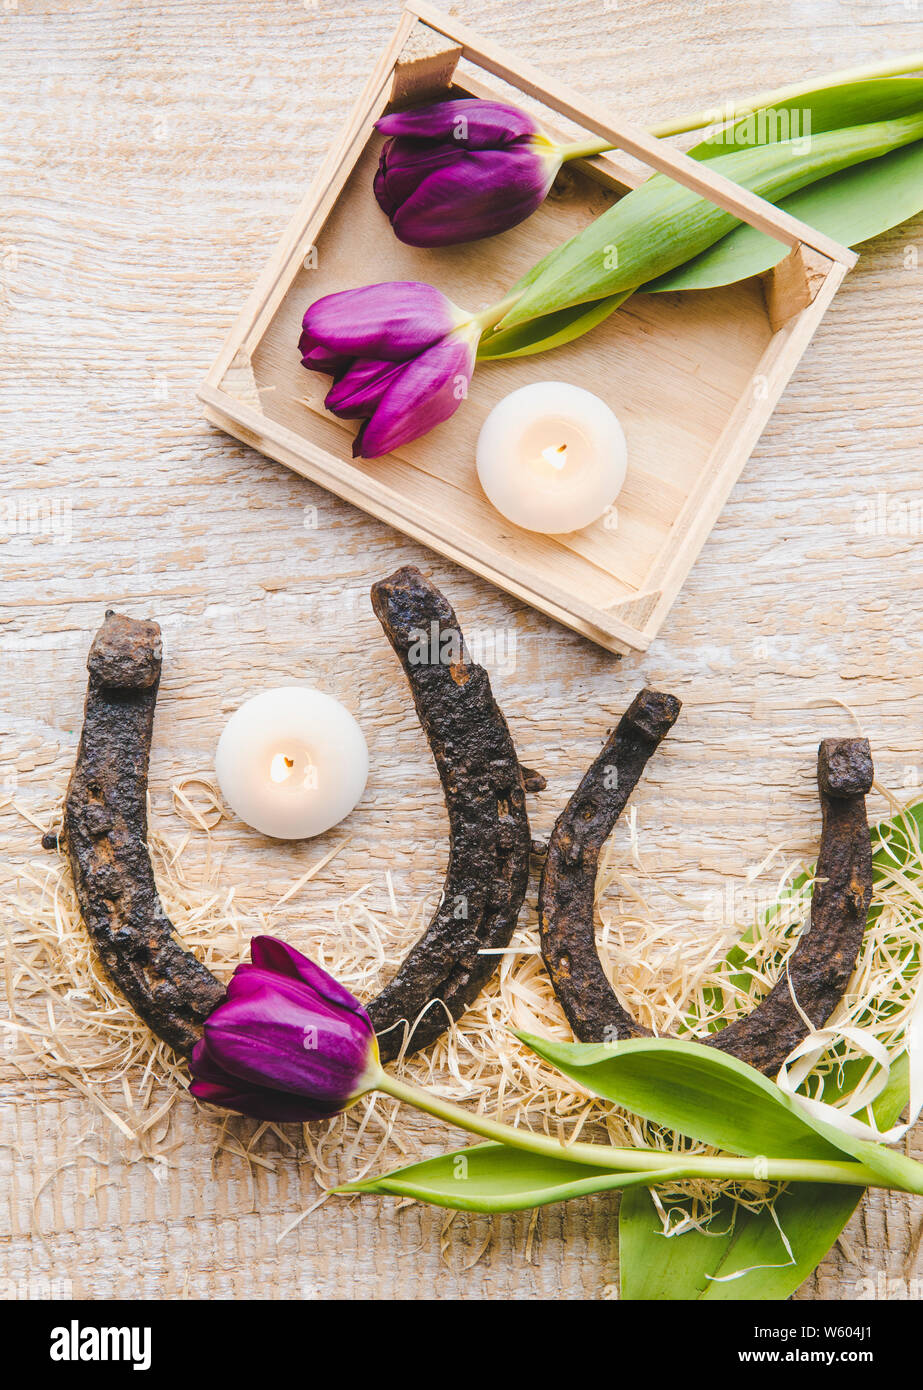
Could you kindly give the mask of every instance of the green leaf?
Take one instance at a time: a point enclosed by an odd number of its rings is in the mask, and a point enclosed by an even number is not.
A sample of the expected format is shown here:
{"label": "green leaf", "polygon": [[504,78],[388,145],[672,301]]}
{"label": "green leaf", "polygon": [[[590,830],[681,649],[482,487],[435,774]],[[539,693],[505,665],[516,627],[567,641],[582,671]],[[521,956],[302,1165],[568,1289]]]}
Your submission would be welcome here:
{"label": "green leaf", "polygon": [[881,822],[872,828],[871,834],[873,849],[873,868],[881,873],[889,866],[895,866],[905,871],[913,878],[923,877],[923,864],[915,855],[914,842],[923,837],[923,801],[903,808],[892,818]]}
{"label": "green leaf", "polygon": [[[689,150],[693,159],[705,161],[779,142],[793,134],[798,138],[909,116],[923,108],[923,77],[896,77],[856,81],[818,89],[749,114]],[[776,206],[852,248],[909,219],[923,208],[923,143],[916,144],[850,167],[780,200]],[[706,250],[639,288],[646,292],[715,288],[765,272],[788,254],[788,247],[745,223],[741,223]],[[588,313],[582,304],[542,315],[522,325],[485,336],[478,354],[482,361],[525,356],[560,346],[591,330],[628,297],[625,292],[590,302]],[[511,292],[533,285],[554,263],[558,250],[552,250],[512,287]]]}
{"label": "green leaf", "polygon": [[[485,1143],[416,1163],[381,1176],[341,1186],[335,1191],[404,1196],[446,1208],[495,1213],[532,1208],[589,1194],[651,1182],[651,1173],[607,1172],[582,1164],[535,1154],[494,1143]],[[657,1178],[670,1181],[683,1175],[681,1166]]]}
{"label": "green leaf", "polygon": [[[805,138],[836,129],[894,119],[919,111],[923,106],[923,78],[914,76],[865,79],[818,88],[756,110],[719,130],[714,128],[705,139],[688,151],[690,157],[700,160],[710,160],[724,153],[794,138]],[[720,116],[713,126],[720,125]]]}
{"label": "green leaf", "polygon": [[[923,141],[842,171],[782,200],[777,206],[814,228],[853,248],[923,211]],[[748,224],[740,225],[708,250],[643,287],[644,292],[709,289],[765,272],[788,254],[788,248]]]}
{"label": "green leaf", "polygon": [[477,355],[480,360],[495,360],[528,356],[564,345],[591,330],[617,309],[633,292],[629,290],[592,303],[571,306],[504,331],[495,331],[481,339]]}
{"label": "green leaf", "polygon": [[665,1038],[642,1038],[611,1044],[566,1043],[517,1034],[533,1051],[593,1093],[651,1121],[728,1152],[746,1156],[840,1160],[840,1147],[817,1132],[816,1123],[798,1109],[796,1102],[755,1069],[733,1057],[697,1043]]}
{"label": "green leaf", "polygon": [[793,1185],[775,1201],[776,1214],[796,1260],[792,1263],[781,1236],[768,1211],[753,1215],[724,1197],[716,1205],[710,1228],[715,1234],[692,1231],[668,1238],[663,1235],[660,1220],[648,1190],[625,1192],[619,1210],[620,1297],[625,1301],[674,1300],[767,1300],[787,1298],[814,1269],[854,1210],[865,1189],[801,1183]]}
{"label": "green leaf", "polygon": [[735,1057],[698,1043],[667,1038],[640,1038],[612,1044],[583,1044],[545,1040],[518,1034],[534,1051],[590,1091],[656,1123],[727,1152],[773,1159],[840,1159],[844,1153],[862,1163],[882,1178],[884,1184],[923,1193],[923,1164],[883,1145],[858,1139],[801,1109],[799,1102],[758,1071]]}
{"label": "green leaf", "polygon": [[[534,318],[631,289],[663,275],[708,248],[734,228],[740,220],[665,175],[654,175],[546,258],[540,271],[499,326],[503,331]],[[802,150],[800,140],[784,141],[715,155],[710,167],[774,202],[843,168],[879,156],[923,137],[923,113],[898,119],[829,131],[812,137],[810,151]]]}
{"label": "green leaf", "polygon": [[[923,143],[841,171],[782,200],[778,207],[852,248],[915,216],[923,207]],[[897,118],[920,110],[923,105],[923,77],[900,77],[857,81],[816,90],[750,114],[689,150],[691,158],[707,161],[728,152],[786,138],[786,132],[798,131],[812,135],[856,124]],[[744,222],[709,250],[644,287],[645,292],[714,288],[764,272],[786,256],[789,249]]]}
{"label": "green leaf", "polygon": [[[789,1242],[796,1263],[790,1264],[779,1231],[768,1210],[750,1213],[726,1196],[716,1204],[708,1235],[694,1230],[666,1239],[648,1190],[625,1192],[619,1207],[621,1297],[625,1300],[778,1300],[788,1298],[821,1261],[851,1217],[866,1189],[799,1182],[791,1186],[775,1200],[776,1219]],[[907,1101],[908,1068],[906,1054],[894,1064],[888,1086],[873,1107],[877,1123],[886,1128],[894,1124]],[[752,1271],[732,1280],[725,1277],[745,1270]]]}

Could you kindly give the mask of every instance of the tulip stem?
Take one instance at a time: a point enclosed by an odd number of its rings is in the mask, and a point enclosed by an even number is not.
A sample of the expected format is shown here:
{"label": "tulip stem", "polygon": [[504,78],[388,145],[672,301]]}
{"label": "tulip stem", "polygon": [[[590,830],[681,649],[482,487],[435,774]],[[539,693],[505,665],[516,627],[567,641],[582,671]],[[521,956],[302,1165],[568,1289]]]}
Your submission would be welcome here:
{"label": "tulip stem", "polygon": [[611,142],[601,139],[582,142],[576,142],[561,147],[562,161],[567,161],[578,158],[589,158],[616,148]]}
{"label": "tulip stem", "polygon": [[[904,57],[842,70],[824,79],[813,79],[756,94],[736,102],[727,102],[692,115],[683,116],[649,127],[649,133],[661,138],[695,131],[707,126],[724,126],[760,109],[791,101],[802,95],[856,81],[910,74],[923,70],[923,52]],[[598,139],[576,142],[558,147],[563,162],[579,158],[590,158],[619,147],[606,140]]]}
{"label": "tulip stem", "polygon": [[771,107],[819,90],[855,81],[909,74],[923,70],[923,53],[919,52],[904,57],[842,70],[824,79],[813,79],[756,94],[739,102],[727,102],[724,107],[716,106],[694,115],[682,116],[649,128],[649,133],[659,137],[673,136],[713,125],[720,126],[765,107]]}
{"label": "tulip stem", "polygon": [[852,1186],[891,1186],[875,1171],[860,1163],[849,1161],[801,1160],[668,1153],[650,1149],[617,1147],[606,1144],[581,1143],[563,1144],[548,1136],[509,1125],[469,1111],[383,1072],[377,1083],[377,1088],[398,1101],[411,1105],[443,1121],[491,1141],[529,1152],[610,1171],[649,1173],[653,1184],[664,1173],[674,1176],[679,1166],[686,1177],[784,1182],[801,1180]]}

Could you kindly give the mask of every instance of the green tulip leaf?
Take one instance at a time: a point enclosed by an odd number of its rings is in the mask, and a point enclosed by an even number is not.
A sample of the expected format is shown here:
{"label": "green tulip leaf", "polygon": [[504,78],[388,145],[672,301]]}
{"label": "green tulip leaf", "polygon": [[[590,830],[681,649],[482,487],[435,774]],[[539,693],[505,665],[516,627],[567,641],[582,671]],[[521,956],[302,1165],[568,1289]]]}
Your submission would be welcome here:
{"label": "green tulip leaf", "polygon": [[[861,80],[817,89],[753,112],[719,129],[720,113],[716,113],[715,131],[688,152],[691,158],[708,162],[730,155],[744,156],[735,164],[722,165],[720,171],[776,202],[779,207],[848,246],[856,246],[914,216],[923,208],[923,143],[881,154],[895,134],[888,123],[919,115],[923,107],[923,77],[894,77]],[[629,245],[628,266],[622,251],[618,271],[645,292],[714,288],[765,272],[788,254],[788,247],[747,224],[728,220],[729,231],[698,254],[686,251],[665,273],[643,283],[634,267],[638,252],[652,264],[670,253],[656,235],[645,244],[643,221],[658,212],[661,191],[676,191],[674,214],[678,228],[702,200],[663,176],[655,176],[621,201],[625,206],[605,214],[606,238],[596,237],[592,227],[545,255],[510,290],[526,290],[540,282],[555,296],[555,283],[581,249],[596,256],[595,273],[627,242],[639,241],[639,247]],[[534,314],[531,295],[522,297],[499,329],[484,337],[478,356],[483,360],[525,356],[563,345],[598,325],[629,296],[623,291]],[[853,134],[851,128],[877,126],[883,134],[880,146],[827,177],[822,164],[832,153],[813,148],[816,137],[839,133],[844,140]],[[787,145],[809,182],[785,198],[772,188],[754,153],[768,145]],[[688,229],[693,235],[711,237],[711,232],[691,221]]]}
{"label": "green tulip leaf", "polygon": [[587,1090],[646,1119],[738,1156],[831,1160],[841,1159],[839,1147],[817,1133],[813,1122],[797,1107],[797,1103],[759,1072],[735,1058],[697,1043],[667,1038],[633,1039],[611,1044],[586,1044],[555,1041],[517,1034],[532,1050]]}
{"label": "green tulip leaf", "polygon": [[708,1232],[688,1231],[673,1237],[665,1237],[649,1191],[624,1193],[619,1210],[620,1297],[627,1301],[672,1300],[766,1300],[787,1298],[817,1266],[862,1197],[864,1188],[802,1183],[794,1184],[775,1201],[778,1228],[767,1210],[752,1214],[725,1197],[716,1204]]}
{"label": "green tulip leaf", "polygon": [[[717,1202],[707,1233],[693,1230],[667,1238],[648,1190],[624,1193],[619,1207],[620,1297],[625,1300],[784,1300],[791,1295],[823,1258],[849,1220],[866,1189],[813,1183],[796,1183],[781,1193],[774,1203],[776,1222],[766,1208],[752,1213],[725,1196]],[[894,1064],[888,1086],[873,1107],[877,1124],[886,1128],[894,1124],[908,1099],[908,1068],[906,1054]],[[792,1250],[788,1256],[781,1232]]]}
{"label": "green tulip leaf", "polygon": [[517,1034],[533,1051],[593,1093],[655,1123],[733,1154],[774,1159],[813,1159],[841,1161],[843,1153],[864,1164],[888,1185],[923,1193],[923,1165],[881,1144],[858,1139],[808,1113],[799,1102],[754,1068],[736,1058],[702,1044],[669,1038],[639,1038],[611,1044],[566,1043]]}
{"label": "green tulip leaf", "polygon": [[478,349],[478,359],[483,360],[496,360],[529,356],[562,346],[590,331],[617,309],[632,294],[630,290],[603,299],[594,303],[572,306],[530,321],[517,327],[485,335]]}
{"label": "green tulip leaf", "polygon": [[[738,218],[668,177],[657,174],[631,192],[547,257],[529,273],[527,288],[498,326],[501,332],[576,304],[595,302],[655,280],[710,248],[740,224]],[[923,112],[894,119],[813,134],[808,150],[796,139],[737,149],[713,156],[710,167],[774,203],[838,171],[882,155],[923,138]]]}
{"label": "green tulip leaf", "polygon": [[[407,1197],[446,1208],[495,1213],[528,1209],[580,1196],[652,1182],[651,1173],[612,1172],[495,1143],[484,1143],[416,1163],[384,1175],[344,1185],[334,1190],[341,1193],[366,1193]],[[681,1167],[656,1176],[658,1181],[669,1181],[683,1176]]]}
{"label": "green tulip leaf", "polygon": [[[856,246],[904,222],[923,210],[923,140],[868,162],[845,169],[780,201],[779,208],[847,246]],[[728,284],[765,272],[788,254],[789,248],[744,222],[703,253],[642,287],[644,292],[709,289]]]}
{"label": "green tulip leaf", "polygon": [[923,76],[866,79],[820,87],[761,108],[721,127],[720,107],[708,136],[687,152],[693,159],[710,160],[724,153],[794,138],[807,140],[823,132],[899,118],[923,109]]}

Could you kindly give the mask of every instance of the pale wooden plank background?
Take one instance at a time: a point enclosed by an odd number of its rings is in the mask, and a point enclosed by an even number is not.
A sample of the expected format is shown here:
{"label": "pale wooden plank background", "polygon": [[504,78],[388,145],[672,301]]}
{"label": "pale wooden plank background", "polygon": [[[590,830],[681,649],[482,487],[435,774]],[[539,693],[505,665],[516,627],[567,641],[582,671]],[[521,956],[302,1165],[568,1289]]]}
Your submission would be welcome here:
{"label": "pale wooden plank background", "polygon": [[[367,600],[369,582],[407,560],[432,568],[468,625],[516,637],[517,663],[493,679],[525,761],[543,768],[552,787],[533,815],[540,835],[630,695],[645,681],[677,691],[686,702],[683,719],[637,797],[651,858],[668,881],[709,887],[742,870],[782,838],[808,853],[817,841],[812,759],[818,737],[852,727],[836,701],[849,702],[873,741],[880,779],[898,789],[919,780],[921,675],[918,533],[861,535],[862,508],[883,492],[892,504],[922,498],[919,313],[921,220],[877,240],[844,286],[651,652],[621,663],[211,429],[201,419],[193,391],[396,20],[396,4],[218,0],[162,5],[3,2],[0,6],[3,195],[0,201],[0,350],[4,462],[0,631],[0,758],[22,801],[41,815],[72,759],[82,704],[86,647],[107,603],[161,619],[170,645],[153,754],[152,793],[158,824],[171,830],[170,779],[208,763],[225,714],[258,685],[308,678],[360,707],[374,757],[368,798],[349,824],[354,840],[303,903],[316,912],[387,864],[401,893],[438,889],[446,828],[435,772]],[[212,1132],[188,1105],[169,1181],[126,1155],[86,1102],[48,1078],[23,1079],[2,1065],[0,1289],[41,1292],[55,1278],[77,1296],[605,1297],[616,1276],[614,1203],[600,1198],[545,1211],[526,1261],[527,1215],[498,1219],[491,1249],[465,1273],[487,1230],[485,1218],[460,1218],[441,1254],[442,1213],[417,1207],[327,1204],[278,1246],[278,1233],[315,1195],[306,1165],[285,1155],[251,1187],[242,1162],[212,1153]],[[463,0],[460,17],[632,118],[647,122],[750,90],[920,47],[920,14],[907,0],[715,0],[666,6],[639,0]],[[915,1277],[919,1199],[873,1195],[800,1298],[849,1298],[863,1276]],[[233,875],[282,887],[307,860],[305,847],[271,847],[230,824],[222,839]],[[9,812],[3,821],[3,861],[35,857],[35,835]],[[76,1145],[89,1129],[110,1165],[98,1192]],[[48,509],[52,529],[28,535],[9,504]],[[69,1164],[38,1198],[43,1239],[32,1234],[32,1198],[58,1162]],[[446,1131],[407,1120],[412,1140],[444,1146]],[[304,507],[317,507],[317,529],[304,528]]]}

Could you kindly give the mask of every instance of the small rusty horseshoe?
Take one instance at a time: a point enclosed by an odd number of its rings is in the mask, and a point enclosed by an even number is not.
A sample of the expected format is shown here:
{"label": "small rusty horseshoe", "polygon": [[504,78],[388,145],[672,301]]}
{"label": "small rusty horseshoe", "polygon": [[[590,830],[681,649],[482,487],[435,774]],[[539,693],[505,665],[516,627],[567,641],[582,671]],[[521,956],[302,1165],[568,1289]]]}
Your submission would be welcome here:
{"label": "small rusty horseshoe", "polygon": [[[855,966],[864,933],[872,892],[871,844],[864,800],[874,775],[867,739],[826,739],[819,745],[817,774],[823,819],[810,922],[788,959],[786,973],[750,1014],[697,1041],[728,1052],[773,1077],[809,1030],[802,1013],[818,1028],[827,1020],[844,991]],[[602,969],[595,944],[594,913],[595,884],[600,852],[646,763],[679,715],[680,703],[675,697],[647,689],[639,693],[577,788],[551,834],[539,892],[539,921],[543,957],[562,1007],[578,1040],[589,1042],[653,1036],[622,1007]]]}
{"label": "small rusty horseshoe", "polygon": [[[520,766],[504,717],[494,701],[486,671],[471,661],[450,603],[419,571],[409,566],[373,587],[373,607],[402,663],[441,778],[450,819],[450,860],[441,902],[429,926],[387,986],[367,1006],[379,1033],[383,1060],[398,1056],[405,1030],[433,1000],[410,1039],[411,1052],[431,1044],[469,1006],[497,966],[497,955],[481,955],[481,948],[508,944],[527,888],[531,843],[524,792],[543,788],[544,778]],[[162,655],[159,625],[109,611],[91,646],[84,724],[65,803],[62,835],[83,918],[106,972],[151,1030],[182,1054],[192,1050],[205,1020],[225,995],[223,984],[179,941],[160,901],[147,848],[146,799],[150,746]],[[50,849],[59,839],[53,834],[44,839]]]}

